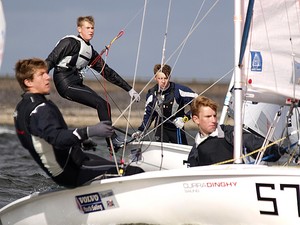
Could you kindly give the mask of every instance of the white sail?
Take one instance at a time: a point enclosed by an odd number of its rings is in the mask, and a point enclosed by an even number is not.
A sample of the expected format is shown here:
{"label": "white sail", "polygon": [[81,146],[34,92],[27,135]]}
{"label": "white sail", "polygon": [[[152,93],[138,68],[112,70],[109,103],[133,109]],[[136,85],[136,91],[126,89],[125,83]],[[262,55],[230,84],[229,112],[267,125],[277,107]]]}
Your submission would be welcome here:
{"label": "white sail", "polygon": [[[299,129],[298,113],[296,109],[300,95],[299,76],[299,68],[300,46],[299,1],[295,0],[278,0],[274,1],[262,0],[256,0],[254,5],[253,12],[244,58],[242,65],[242,81],[244,88],[242,115],[243,115],[242,123],[248,128],[265,137],[270,141],[275,141],[292,132]],[[299,138],[297,134],[285,139],[290,141],[288,144],[296,143]],[[245,3],[244,17],[246,17],[248,3]]]}
{"label": "white sail", "polygon": [[254,5],[253,14],[244,63],[244,80],[246,84],[246,96],[248,100],[256,102],[264,102],[282,105],[290,103],[291,99],[300,99],[300,75],[299,71],[300,55],[300,20],[299,1],[295,0],[278,0],[274,1],[264,0],[257,0]]}

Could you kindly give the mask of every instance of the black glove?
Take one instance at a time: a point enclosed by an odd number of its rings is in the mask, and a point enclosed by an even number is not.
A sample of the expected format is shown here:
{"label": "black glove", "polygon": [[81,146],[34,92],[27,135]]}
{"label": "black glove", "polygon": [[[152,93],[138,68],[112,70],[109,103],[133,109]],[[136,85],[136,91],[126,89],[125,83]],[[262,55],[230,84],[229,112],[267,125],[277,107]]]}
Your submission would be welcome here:
{"label": "black glove", "polygon": [[97,143],[96,143],[92,140],[90,138],[85,140],[81,143],[81,145],[82,149],[86,151],[89,150],[91,150],[96,151]]}
{"label": "black glove", "polygon": [[88,137],[96,136],[101,137],[111,137],[114,132],[114,128],[112,126],[112,122],[110,121],[102,121],[97,124],[92,126],[87,127],[87,133]]}

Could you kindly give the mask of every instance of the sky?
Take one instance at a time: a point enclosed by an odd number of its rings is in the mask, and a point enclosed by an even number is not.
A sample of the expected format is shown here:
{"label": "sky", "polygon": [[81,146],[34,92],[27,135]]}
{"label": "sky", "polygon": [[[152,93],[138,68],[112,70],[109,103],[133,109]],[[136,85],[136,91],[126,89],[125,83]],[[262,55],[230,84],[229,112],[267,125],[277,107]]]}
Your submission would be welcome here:
{"label": "sky", "polygon": [[[141,0],[62,0],[58,1],[40,0],[2,0],[6,22],[6,33],[4,55],[0,72],[1,76],[13,75],[16,61],[24,58],[37,57],[45,59],[60,39],[67,35],[73,34],[77,35],[76,22],[78,16],[92,15],[95,20],[95,33],[91,43],[99,53],[122,29],[125,33],[113,43],[106,59],[107,64],[116,71],[125,79],[135,79],[148,81],[153,77],[153,65],[162,62],[162,59],[173,68],[172,79],[179,81],[215,81],[232,69],[234,60],[233,39],[233,0],[202,0],[172,0],[169,12],[170,0],[148,0],[145,8],[145,1]],[[193,23],[197,24],[192,33],[188,35]],[[94,73],[87,73],[87,78],[94,78]],[[186,43],[181,45],[186,38]],[[229,80],[228,75],[224,80]],[[215,2],[218,3],[212,7]]]}

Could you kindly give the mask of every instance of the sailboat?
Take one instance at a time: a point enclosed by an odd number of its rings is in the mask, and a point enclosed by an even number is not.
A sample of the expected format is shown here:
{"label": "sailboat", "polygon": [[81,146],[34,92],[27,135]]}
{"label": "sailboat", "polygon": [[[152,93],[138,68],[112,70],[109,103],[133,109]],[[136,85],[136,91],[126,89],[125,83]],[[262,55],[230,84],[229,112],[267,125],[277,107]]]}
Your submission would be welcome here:
{"label": "sailboat", "polygon": [[[236,126],[236,133],[240,134],[243,128],[255,133],[266,138],[265,146],[272,142],[283,141],[277,142],[289,149],[294,146],[297,146],[299,138],[299,114],[298,110],[300,67],[298,58],[299,52],[297,46],[299,46],[299,25],[298,6],[290,5],[294,2],[286,1],[282,10],[274,10],[277,6],[270,3],[268,4],[257,0],[253,17],[249,11],[245,24],[245,31],[242,38],[240,19],[236,21],[235,31],[235,66],[235,72],[229,87],[228,96],[226,97],[220,121],[221,124],[225,122],[225,117],[228,116],[234,118]],[[185,146],[174,144],[143,141],[138,143],[136,142],[130,144],[127,149],[126,163],[136,162],[147,171],[154,170],[181,168],[185,167],[184,161],[187,159],[191,146]],[[241,149],[242,144],[240,139],[236,139],[236,149]],[[235,159],[240,157],[240,151],[236,151]],[[254,4],[253,1],[249,1],[250,7]],[[276,4],[280,5],[284,3],[276,1]],[[243,9],[246,13],[248,5]],[[294,150],[294,157],[298,157]],[[235,111],[235,116],[231,113]],[[261,163],[261,158],[257,160]],[[235,95],[237,99],[233,99]]]}
{"label": "sailboat", "polygon": [[[299,19],[299,0],[259,0],[255,2],[251,0],[246,6],[247,15],[254,15],[245,23],[244,34],[249,31],[248,39],[243,39],[248,45],[244,49],[245,57],[239,57],[241,50],[241,29],[236,29],[237,49],[238,53],[235,62],[234,96],[235,152],[235,158],[237,163],[229,165],[208,166],[151,171],[136,175],[97,180],[78,188],[57,190],[41,193],[37,192],[8,204],[0,210],[0,224],[36,224],[40,225],[61,224],[199,224],[225,225],[229,224],[262,225],[295,225],[300,223],[300,171],[298,167],[261,165],[259,160],[252,164],[240,164],[241,156],[241,138],[239,134],[242,129],[243,122],[242,111],[244,101],[252,107],[258,106],[259,111],[266,109],[268,113],[264,116],[249,114],[259,119],[251,128],[255,129],[257,125],[268,125],[255,132],[263,134],[266,129],[270,141],[274,141],[273,137],[278,133],[275,128],[280,126],[271,121],[278,121],[277,116],[271,113],[277,107],[281,113],[288,107],[288,115],[296,115],[297,109],[298,89],[295,81],[296,73],[295,67],[298,60],[300,46],[296,39],[300,39]],[[258,81],[263,76],[268,64],[274,64],[270,69],[276,68],[274,63],[279,64],[284,63],[279,74],[285,74],[286,78],[281,80],[266,78],[270,88],[263,88]],[[264,31],[274,32],[269,25],[269,21],[275,20],[280,29],[279,33],[272,33],[276,43],[272,42],[269,36],[265,39],[258,36],[266,33],[255,29],[257,20],[262,20],[265,27]],[[244,7],[239,0],[235,2],[235,21],[241,28],[244,23],[242,19]],[[297,140],[297,130],[290,131],[290,127],[286,127],[286,132],[281,132],[289,141],[295,135]],[[252,46],[248,44],[256,41],[255,35],[257,30],[258,40],[263,39],[269,43],[268,48],[264,49],[265,44]],[[291,84],[292,89],[287,88],[283,93],[281,84],[287,83]],[[282,38],[279,34],[289,32],[288,40]],[[291,117],[287,120],[291,124],[300,120]],[[260,89],[262,96],[261,101],[254,100],[258,95]],[[264,96],[269,100],[263,103],[263,108],[260,104]],[[287,47],[280,41],[294,43]],[[272,61],[266,54],[272,54]],[[247,70],[253,66],[256,71]],[[280,61],[275,60],[277,53]],[[283,29],[289,24],[289,29]],[[273,116],[274,120],[268,121]],[[279,95],[270,101],[275,95]],[[287,141],[288,145],[293,142]],[[271,9],[270,14],[266,13]],[[292,24],[287,23],[291,20]],[[273,93],[268,95],[269,91]]]}

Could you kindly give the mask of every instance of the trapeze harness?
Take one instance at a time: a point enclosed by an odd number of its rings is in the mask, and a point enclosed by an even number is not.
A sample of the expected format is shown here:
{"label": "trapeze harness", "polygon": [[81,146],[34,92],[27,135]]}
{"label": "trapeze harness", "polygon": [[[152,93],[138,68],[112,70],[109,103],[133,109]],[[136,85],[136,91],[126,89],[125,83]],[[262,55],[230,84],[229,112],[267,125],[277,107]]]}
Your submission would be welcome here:
{"label": "trapeze harness", "polygon": [[55,71],[56,75],[54,77],[54,82],[57,89],[60,94],[64,95],[65,90],[69,87],[70,84],[82,84],[83,80],[83,70],[89,63],[92,57],[93,51],[91,43],[87,43],[82,39],[74,35],[68,35],[61,39],[57,44],[62,40],[67,38],[71,38],[76,40],[80,42],[80,47],[79,52],[73,55],[66,56],[62,59],[60,61],[55,67]]}
{"label": "trapeze harness", "polygon": [[[74,35],[69,35],[62,38],[62,39],[70,37],[75,39],[81,42],[80,47],[80,49],[78,55],[72,56],[67,56],[62,59],[58,64],[57,66],[65,68],[74,67],[75,65],[77,69],[80,70],[81,70],[87,66],[92,57],[92,46],[89,44],[88,44],[82,39]],[[76,63],[75,61],[76,59]]]}

